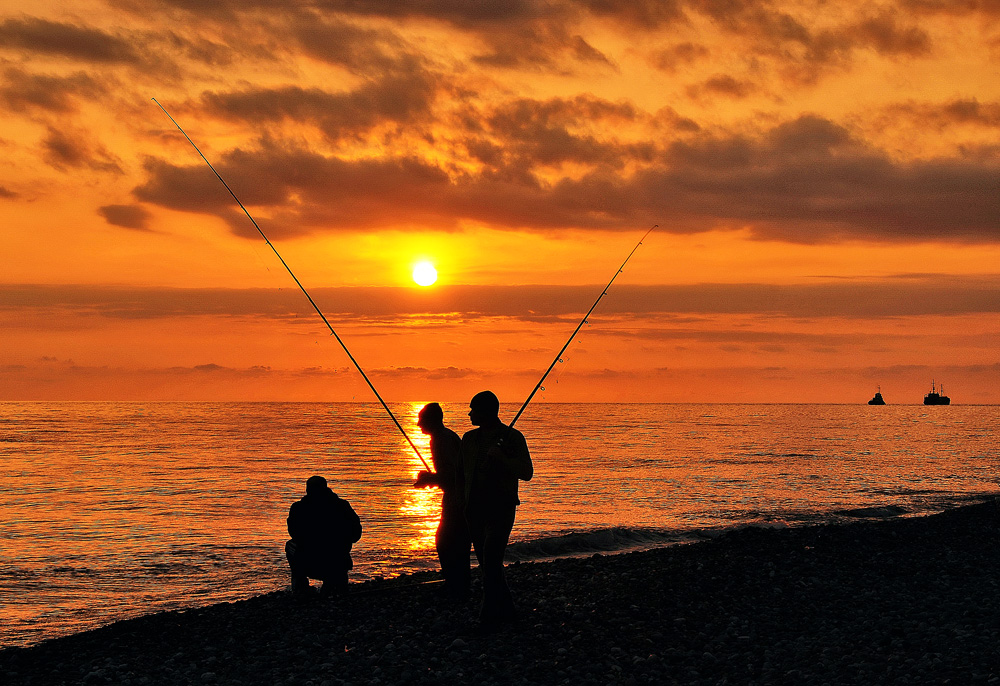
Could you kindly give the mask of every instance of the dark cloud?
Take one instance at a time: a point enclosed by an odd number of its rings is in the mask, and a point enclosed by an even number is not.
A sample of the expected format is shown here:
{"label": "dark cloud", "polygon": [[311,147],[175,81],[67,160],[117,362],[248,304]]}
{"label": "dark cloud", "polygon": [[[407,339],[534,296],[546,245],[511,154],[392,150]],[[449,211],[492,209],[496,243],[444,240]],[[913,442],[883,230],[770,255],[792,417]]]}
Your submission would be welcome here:
{"label": "dark cloud", "polygon": [[568,163],[618,168],[637,161],[651,161],[655,147],[651,143],[623,144],[616,141],[608,132],[644,120],[645,116],[632,105],[624,102],[614,103],[587,95],[573,98],[556,98],[545,101],[518,99],[503,104],[483,116],[482,132],[486,137],[473,137],[465,142],[470,154],[502,175],[512,177],[528,177],[533,165],[555,166]]}
{"label": "dark cloud", "polygon": [[1000,312],[1000,279],[993,277],[962,278],[944,277],[926,278],[904,279],[804,285],[737,284],[703,284],[668,287],[617,286],[614,290],[616,302],[601,302],[602,311],[613,313],[619,308],[638,311],[713,314],[771,314],[784,317],[833,317],[872,318]]}
{"label": "dark cloud", "polygon": [[942,130],[955,125],[971,125],[992,128],[1000,128],[1000,102],[980,102],[974,98],[969,99],[958,99],[943,103],[912,102],[893,105],[887,108],[887,115],[890,120],[901,118],[909,119],[918,125]]}
{"label": "dark cloud", "polygon": [[[438,196],[448,196],[451,185],[448,176],[439,168],[415,158],[384,158],[347,161],[303,150],[266,144],[262,149],[253,151],[234,150],[225,155],[215,166],[245,205],[273,208],[270,213],[256,213],[255,218],[270,237],[287,236],[318,230],[394,225],[416,221],[445,221]],[[180,167],[163,161],[149,160],[146,166],[151,180],[133,192],[138,199],[180,210],[213,213],[227,220],[236,234],[256,237],[256,230],[235,207],[231,198],[205,165]]]}
{"label": "dark cloud", "polygon": [[[718,27],[740,41],[756,71],[773,67],[779,75],[796,84],[813,84],[826,70],[849,67],[859,51],[870,50],[887,57],[916,57],[928,55],[932,48],[930,36],[920,26],[908,21],[910,14],[883,7],[861,6],[854,14],[833,25],[815,19],[824,16],[823,12],[800,11],[797,15],[784,10],[781,3],[764,0],[682,0],[684,15],[690,19],[698,15],[708,18]],[[706,56],[705,48],[688,43],[652,51],[649,59],[654,66],[674,74],[683,66]],[[666,22],[675,22],[672,9]],[[756,60],[763,56],[767,61]]]}
{"label": "dark cloud", "polygon": [[[351,0],[334,4],[336,11],[345,15],[402,19],[412,18],[429,19],[446,23],[479,39],[485,49],[473,58],[475,62],[496,67],[518,69],[568,71],[564,65],[565,59],[615,68],[611,60],[572,28],[581,15],[581,8],[573,2],[553,2],[545,0],[514,0],[507,2],[492,0],[473,2],[461,0],[414,0],[386,3],[369,0]],[[639,8],[630,13],[638,17],[647,12]],[[601,6],[600,0],[596,0],[593,4]],[[655,12],[651,2],[649,12]]]}
{"label": "dark cloud", "polygon": [[885,241],[995,241],[1000,220],[1000,201],[993,190],[998,166],[997,161],[947,158],[901,162],[855,138],[844,128],[819,117],[806,116],[780,125],[757,138],[704,136],[696,141],[671,144],[666,165],[641,172],[631,183],[632,192],[649,199],[650,206],[683,223],[697,216],[751,225],[758,236],[805,242],[835,241],[851,238]]}
{"label": "dark cloud", "polygon": [[[852,50],[871,49],[883,55],[898,55],[917,56],[925,54],[930,50],[930,38],[920,27],[902,24],[898,13],[890,9],[883,9],[856,17],[832,28],[814,29],[798,18],[777,8],[778,4],[759,0],[687,0],[689,9],[709,17],[725,30],[756,41],[759,53],[782,54],[774,49],[778,46],[797,45],[806,50],[799,58],[806,61],[825,63],[845,59]],[[794,57],[785,53],[788,58]]]}
{"label": "dark cloud", "polygon": [[467,29],[482,29],[561,15],[567,11],[567,3],[548,0],[480,0],[473,2],[465,0],[399,0],[391,3],[380,0],[312,0],[306,4],[299,0],[219,0],[209,3],[197,0],[111,0],[113,5],[139,13],[170,10],[181,10],[196,15],[229,17],[242,13],[258,13],[265,9],[284,14],[301,10],[309,14],[338,14],[358,17],[400,19],[431,19]]}
{"label": "dark cloud", "polygon": [[863,19],[843,29],[841,33],[856,45],[868,47],[883,55],[923,56],[929,53],[931,44],[928,34],[919,27],[901,25],[894,13],[885,12],[876,16]]}
{"label": "dark cloud", "polygon": [[151,215],[147,210],[138,205],[109,205],[98,208],[98,212],[109,224],[135,230],[148,230],[148,226]]}
{"label": "dark cloud", "polygon": [[745,98],[753,94],[757,89],[755,85],[748,81],[740,80],[728,75],[716,75],[701,83],[688,88],[688,95],[698,98],[707,95],[719,95],[739,99]]}
{"label": "dark cloud", "polygon": [[549,22],[535,22],[496,29],[480,34],[479,38],[488,45],[488,51],[472,57],[475,63],[498,68],[537,71],[552,71],[560,73],[572,73],[573,69],[564,65],[564,57],[568,55],[580,61],[616,69],[614,62],[580,35],[574,32],[561,20]]}
{"label": "dark cloud", "polygon": [[[397,2],[382,2],[375,0],[318,0],[304,4],[298,0],[223,0],[207,3],[190,0],[167,0],[153,3],[142,0],[113,0],[115,5],[138,14],[182,11],[218,27],[256,21],[268,22],[276,35],[289,26],[291,39],[314,57],[354,70],[373,69],[385,73],[406,64],[420,61],[419,51],[402,45],[396,34],[388,30],[363,28],[350,24],[352,20],[388,19],[399,24],[411,20],[429,20],[446,24],[479,40],[483,47],[475,62],[510,68],[567,70],[562,63],[572,60],[610,65],[610,60],[572,28],[584,11],[574,2],[563,0],[513,0],[502,2],[495,0],[401,0]],[[637,17],[656,11],[651,1],[648,9],[629,12]]]}
{"label": "dark cloud", "polygon": [[761,0],[686,0],[685,5],[688,11],[708,17],[725,30],[748,37],[780,42],[791,41],[804,42],[808,41],[810,33],[807,27],[789,13],[776,9],[777,3]]}
{"label": "dark cloud", "polygon": [[[1000,277],[921,276],[798,285],[746,284],[638,285],[615,285],[601,301],[593,321],[606,317],[652,319],[677,331],[698,330],[707,337],[715,334],[684,326],[690,315],[757,315],[794,318],[875,318],[938,315],[993,314],[1000,311]],[[321,322],[301,292],[294,289],[179,289],[75,285],[57,286],[0,284],[0,311],[63,310],[116,319],[140,319],[185,316],[263,317],[317,324]],[[442,286],[429,290],[401,287],[360,287],[310,288],[310,294],[326,316],[343,320],[355,318],[395,318],[408,315],[451,316],[456,323],[477,317],[507,317],[535,321],[559,321],[574,325],[601,292],[601,286],[490,286]],[[754,332],[745,341],[773,341]]]}
{"label": "dark cloud", "polygon": [[52,55],[90,62],[136,64],[142,61],[141,53],[126,40],[99,30],[73,24],[55,22],[35,17],[27,17],[19,19],[8,19],[0,24],[0,49],[18,50],[30,53]]}
{"label": "dark cloud", "polygon": [[671,73],[677,71],[680,67],[695,63],[709,56],[711,51],[703,45],[689,42],[685,42],[666,48],[654,51],[650,56],[651,63],[657,68]]}
{"label": "dark cloud", "polygon": [[684,20],[683,2],[679,0],[634,0],[627,2],[622,2],[615,0],[575,0],[575,4],[585,8],[594,16],[611,18],[630,27],[639,27],[647,29],[653,29]]}
{"label": "dark cloud", "polygon": [[[587,32],[595,21],[623,32],[666,32],[680,24],[693,25],[705,19],[744,42],[748,56],[768,56],[794,79],[813,82],[826,67],[848,65],[858,50],[871,50],[886,56],[927,54],[931,47],[927,33],[908,21],[912,12],[863,5],[835,26],[823,21],[825,14],[808,7],[797,7],[794,13],[785,10],[782,3],[765,0],[637,0],[631,3],[608,0],[519,0],[508,2],[453,0],[414,0],[389,3],[371,0],[301,2],[294,0],[202,3],[186,0],[150,3],[139,0],[115,0],[135,13],[174,12],[179,9],[194,16],[191,21],[210,21],[220,31],[237,24],[267,25],[269,35],[281,36],[311,56],[368,76],[410,70],[424,61],[420,51],[382,23],[377,28],[362,25],[385,19],[402,28],[409,20],[439,22],[473,40],[464,43],[478,46],[470,57],[474,63],[497,68],[569,74],[584,68],[618,69],[614,61]],[[651,51],[651,61],[667,71],[698,57],[695,45]]]}
{"label": "dark cloud", "polygon": [[[650,119],[630,104],[582,96],[542,101],[519,99],[482,112],[469,104],[455,119],[466,132],[455,138],[469,156],[486,167],[480,175],[444,169],[415,158],[345,161],[264,140],[258,150],[232,151],[219,162],[220,172],[229,180],[245,204],[269,207],[262,218],[280,233],[396,224],[424,220],[448,227],[458,218],[484,219],[506,225],[522,225],[530,220],[548,226],[567,221],[566,214],[547,211],[544,185],[535,177],[535,168],[569,163],[611,170],[655,158],[652,142],[618,143],[609,132]],[[343,95],[296,88],[205,95],[205,106],[217,116],[237,117],[249,121],[313,121],[331,136],[358,135],[384,121],[398,124],[428,116],[434,86],[411,81],[390,79]],[[232,221],[236,231],[245,234],[250,224],[231,211],[231,203],[218,184],[207,183],[209,170],[149,161],[150,181],[136,190],[136,198],[190,211],[210,211]],[[671,113],[655,117],[656,125],[688,130],[698,126]]]}
{"label": "dark cloud", "polygon": [[291,34],[306,54],[320,60],[342,66],[354,73],[390,75],[414,74],[424,67],[424,59],[416,48],[410,45],[396,33],[389,30],[358,26],[338,18],[325,16],[321,12],[297,14],[292,21]]}
{"label": "dark cloud", "polygon": [[[447,228],[465,219],[511,228],[630,228],[657,223],[669,231],[692,232],[729,227],[749,228],[760,238],[812,243],[858,239],[880,241],[997,241],[1000,218],[1000,199],[994,191],[1000,164],[990,156],[901,161],[853,136],[847,129],[819,117],[804,116],[753,136],[689,133],[660,150],[574,132],[567,111],[581,111],[563,101],[559,107],[499,108],[488,130],[469,140],[469,152],[488,166],[479,172],[448,170],[415,157],[345,160],[266,140],[256,149],[226,152],[217,166],[246,205],[261,207],[259,219],[278,235],[422,223]],[[254,235],[254,231],[204,165],[178,166],[158,159],[147,162],[148,181],[134,191],[138,200],[182,210],[212,213],[228,220],[237,234]],[[589,163],[592,170],[577,177],[545,182],[536,167],[562,161]],[[624,165],[649,158],[637,171]],[[611,111],[628,119],[628,107]]]}
{"label": "dark cloud", "polygon": [[406,76],[392,77],[363,85],[352,91],[341,93],[331,93],[315,88],[307,89],[295,86],[264,89],[251,89],[239,92],[206,93],[202,97],[202,107],[215,116],[242,119],[253,123],[291,121],[311,123],[319,128],[331,139],[338,140],[344,137],[359,135],[380,124],[388,122],[397,125],[411,124],[427,117],[436,94],[436,86],[428,75],[413,74]]}
{"label": "dark cloud", "polygon": [[813,32],[802,38],[794,39],[805,49],[800,57],[788,63],[789,69],[801,68],[797,77],[807,80],[815,80],[818,75],[817,69],[828,66],[847,66],[856,51],[868,49],[884,56],[920,57],[931,53],[931,43],[929,35],[920,27],[901,25],[896,13],[886,10],[878,14],[861,18],[836,28]]}
{"label": "dark cloud", "polygon": [[98,142],[92,140],[92,135],[85,131],[75,130],[68,127],[59,130],[49,125],[47,137],[42,141],[44,159],[53,167],[64,171],[68,168],[85,168],[103,172],[123,173],[119,160],[109,152]]}
{"label": "dark cloud", "polygon": [[14,192],[3,186],[0,186],[0,198],[7,199],[12,199],[20,197],[18,193]]}
{"label": "dark cloud", "polygon": [[1000,2],[996,0],[899,0],[901,7],[920,13],[937,14],[943,14],[959,16],[974,14],[980,14],[988,16],[1000,15]]}
{"label": "dark cloud", "polygon": [[[156,43],[159,48],[173,54],[180,53],[195,61],[214,67],[225,67],[234,63],[238,57],[238,53],[232,46],[198,36],[189,37],[183,36],[174,31],[147,34],[147,42]],[[258,50],[254,56],[260,59],[266,60],[268,55]]]}
{"label": "dark cloud", "polygon": [[34,109],[44,110],[60,114],[71,112],[77,109],[77,99],[81,98],[91,100],[98,98],[107,93],[107,88],[95,78],[84,72],[78,72],[68,76],[60,76],[32,73],[16,68],[8,68],[3,75],[3,80],[0,84],[0,101],[7,109],[18,112]]}

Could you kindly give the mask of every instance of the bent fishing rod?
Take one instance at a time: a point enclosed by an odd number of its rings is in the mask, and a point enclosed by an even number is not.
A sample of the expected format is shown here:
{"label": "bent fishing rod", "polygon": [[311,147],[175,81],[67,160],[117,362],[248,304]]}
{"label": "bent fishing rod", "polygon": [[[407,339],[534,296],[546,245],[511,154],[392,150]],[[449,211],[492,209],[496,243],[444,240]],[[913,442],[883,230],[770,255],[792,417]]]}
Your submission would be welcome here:
{"label": "bent fishing rod", "polygon": [[223,185],[248,218],[265,242],[271,249],[322,320],[367,384],[427,470],[433,472],[423,456],[386,403],[362,368],[303,285],[295,275],[291,269],[225,180],[179,124],[156,99],[152,98],[153,102],[160,108],[193,147]]}
{"label": "bent fishing rod", "polygon": [[558,362],[562,362],[562,356],[602,299],[607,293],[611,286],[624,269],[628,262],[652,230],[659,226],[654,224],[645,233],[633,248],[626,258],[576,327],[566,342],[555,357],[517,413],[507,426],[509,431],[514,425],[538,391],[543,388],[543,383]]}

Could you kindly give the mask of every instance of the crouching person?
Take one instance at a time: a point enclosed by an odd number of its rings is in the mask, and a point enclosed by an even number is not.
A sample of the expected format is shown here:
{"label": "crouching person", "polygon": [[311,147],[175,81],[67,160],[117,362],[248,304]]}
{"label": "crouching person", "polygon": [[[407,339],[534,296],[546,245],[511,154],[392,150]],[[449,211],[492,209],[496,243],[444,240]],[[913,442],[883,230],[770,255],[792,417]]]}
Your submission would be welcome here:
{"label": "crouching person", "polygon": [[321,596],[326,597],[343,592],[348,584],[348,571],[354,566],[350,554],[352,545],[361,538],[362,528],[359,517],[347,501],[338,497],[327,485],[327,481],[321,476],[311,476],[306,483],[306,495],[291,506],[287,520],[288,531],[291,538],[286,544],[285,549],[291,572],[292,592],[298,596],[310,593],[309,578],[322,580]]}

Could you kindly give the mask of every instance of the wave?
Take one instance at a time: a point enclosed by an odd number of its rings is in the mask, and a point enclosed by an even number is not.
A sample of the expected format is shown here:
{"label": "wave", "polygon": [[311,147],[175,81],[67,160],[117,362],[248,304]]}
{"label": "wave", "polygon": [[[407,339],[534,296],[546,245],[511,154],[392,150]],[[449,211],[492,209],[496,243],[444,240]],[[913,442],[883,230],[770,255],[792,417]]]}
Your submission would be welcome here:
{"label": "wave", "polygon": [[895,517],[913,512],[908,508],[897,505],[884,505],[882,506],[877,506],[847,509],[833,511],[832,514],[837,515],[855,518],[872,518],[874,519]]}
{"label": "wave", "polygon": [[609,528],[567,533],[515,542],[507,547],[505,558],[509,561],[521,561],[580,556],[605,552],[622,552],[696,541],[711,537],[705,530],[686,530],[642,528],[613,527]]}
{"label": "wave", "polygon": [[846,523],[863,519],[886,519],[934,514],[948,509],[988,501],[1000,497],[1000,493],[988,493],[944,496],[905,506],[891,503],[826,511],[790,511],[779,513],[757,513],[745,512],[741,518],[713,526],[695,527],[683,529],[614,527],[580,531],[569,531],[558,534],[513,542],[507,548],[505,558],[508,562],[541,560],[568,557],[580,557],[603,553],[612,554],[694,542],[717,538],[731,532],[748,528],[770,529]]}

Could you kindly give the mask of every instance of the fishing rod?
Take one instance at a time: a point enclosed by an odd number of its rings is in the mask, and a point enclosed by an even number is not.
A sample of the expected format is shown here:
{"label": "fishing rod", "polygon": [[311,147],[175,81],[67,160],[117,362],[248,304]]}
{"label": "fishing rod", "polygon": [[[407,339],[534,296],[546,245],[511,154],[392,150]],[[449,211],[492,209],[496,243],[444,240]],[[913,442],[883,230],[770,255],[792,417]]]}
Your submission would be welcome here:
{"label": "fishing rod", "polygon": [[313,308],[347,355],[367,384],[427,470],[433,472],[425,459],[377,390],[369,378],[313,299],[274,246],[236,195],[229,185],[179,124],[155,98],[151,98],[194,148],[220,181],[254,226],[265,242],[271,249],[294,281],[304,294]]}
{"label": "fishing rod", "polygon": [[508,431],[512,428],[542,385],[547,377],[558,362],[562,361],[561,357],[594,310],[606,294],[618,276],[624,269],[627,263],[638,249],[651,231],[659,226],[654,224],[642,237],[636,244],[582,319],[558,353],[517,413],[508,425]]}

